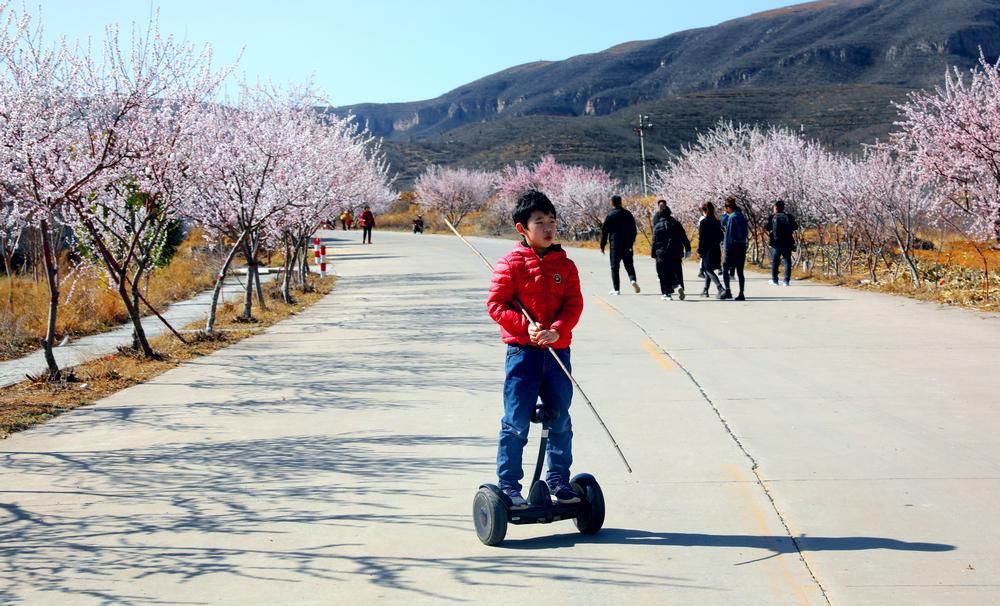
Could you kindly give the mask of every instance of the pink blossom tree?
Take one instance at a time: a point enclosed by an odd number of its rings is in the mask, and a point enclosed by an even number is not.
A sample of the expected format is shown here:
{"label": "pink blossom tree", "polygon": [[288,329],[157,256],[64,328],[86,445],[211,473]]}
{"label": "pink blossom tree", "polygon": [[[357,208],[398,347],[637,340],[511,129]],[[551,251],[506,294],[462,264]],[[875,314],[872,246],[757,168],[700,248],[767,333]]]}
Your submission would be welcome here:
{"label": "pink blossom tree", "polygon": [[75,93],[78,67],[65,47],[49,48],[44,45],[41,29],[32,25],[28,16],[11,13],[5,4],[0,7],[0,15],[5,23],[0,35],[0,70],[0,135],[3,139],[0,145],[0,180],[13,204],[19,208],[18,221],[37,229],[41,240],[46,281],[49,291],[48,321],[42,345],[50,377],[55,380],[61,375],[52,352],[59,300],[58,259],[55,248],[68,195],[86,186],[104,166],[88,166],[82,159],[87,154],[71,154],[72,146],[79,138],[81,116],[76,113]]}
{"label": "pink blossom tree", "polygon": [[518,196],[526,190],[533,189],[543,192],[553,201],[560,213],[560,223],[563,230],[584,230],[588,233],[601,225],[611,196],[621,191],[622,185],[603,169],[561,164],[551,155],[545,155],[535,165],[527,166],[521,164],[509,165],[504,168],[497,180],[497,191],[495,211],[507,220]]}
{"label": "pink blossom tree", "polygon": [[981,54],[980,65],[965,76],[957,70],[947,74],[944,86],[932,92],[917,91],[911,94],[908,102],[898,106],[903,119],[897,123],[901,130],[893,134],[893,142],[900,153],[922,168],[925,178],[938,180],[944,188],[945,198],[942,213],[960,215],[966,218],[967,232],[972,238],[997,238],[1000,218],[1000,136],[1000,62],[991,65]]}
{"label": "pink blossom tree", "polygon": [[327,117],[321,121],[317,114],[314,123],[304,123],[302,133],[304,137],[295,160],[296,171],[283,171],[273,183],[273,194],[287,202],[287,211],[275,216],[276,226],[285,249],[285,270],[282,288],[283,298],[287,303],[292,301],[290,289],[291,277],[297,264],[303,269],[299,273],[300,283],[305,287],[308,238],[320,227],[321,223],[346,204],[357,203],[371,206],[374,212],[380,212],[395,195],[390,190],[387,166],[382,155],[380,145],[365,131],[358,132],[353,118]]}
{"label": "pink blossom tree", "polygon": [[427,208],[438,212],[444,216],[457,228],[468,215],[482,209],[494,191],[495,175],[486,171],[461,168],[443,168],[431,165],[417,180],[415,186],[418,202]]}
{"label": "pink blossom tree", "polygon": [[512,165],[505,166],[497,177],[496,185],[497,193],[491,210],[505,222],[509,221],[517,199],[520,194],[529,190],[536,190],[550,195],[553,182],[558,176],[562,168],[551,155],[545,155],[535,164],[529,166],[519,162]]}
{"label": "pink blossom tree", "polygon": [[911,94],[909,101],[899,106],[902,118],[892,140],[898,152],[919,167],[921,176],[938,184],[943,192],[937,215],[938,219],[966,235],[979,253],[984,265],[984,291],[989,294],[989,262],[979,242],[990,239],[1000,243],[1000,61],[992,65],[981,55],[980,64],[965,76],[956,69],[947,75],[944,85],[931,92],[919,91]]}
{"label": "pink blossom tree", "polygon": [[[59,266],[55,247],[65,223],[79,224],[88,234],[113,278],[124,278],[125,273],[108,246],[108,233],[99,226],[95,208],[101,206],[111,184],[148,175],[148,165],[141,171],[128,171],[143,157],[148,125],[157,109],[176,100],[170,93],[203,58],[191,48],[157,34],[154,20],[147,35],[134,31],[130,49],[122,49],[116,28],[109,28],[101,53],[95,55],[62,42],[51,48],[44,43],[40,28],[32,28],[26,15],[16,18],[19,28],[5,28],[18,34],[0,45],[3,89],[0,93],[0,131],[5,156],[0,177],[10,195],[23,207],[27,224],[39,230],[50,298],[49,315],[43,347],[50,377],[58,379],[59,371],[52,352],[59,298]],[[126,301],[126,279],[122,279],[115,285]],[[126,302],[131,317],[138,318],[135,308]]]}
{"label": "pink blossom tree", "polygon": [[881,227],[895,244],[910,274],[912,282],[916,287],[922,283],[913,255],[914,243],[920,229],[927,226],[931,210],[941,197],[939,190],[924,179],[918,166],[900,160],[888,146],[877,145],[866,149],[866,153],[860,164],[860,173],[866,203],[870,210],[862,216],[869,216],[876,227]]}
{"label": "pink blossom tree", "polygon": [[[181,203],[189,192],[182,149],[195,135],[195,117],[230,70],[213,71],[209,47],[198,51],[193,45],[177,43],[171,36],[160,36],[154,20],[145,36],[133,28],[131,51],[124,60],[116,28],[109,27],[102,62],[84,61],[81,73],[86,86],[85,132],[89,141],[98,133],[115,131],[114,146],[108,146],[113,154],[122,156],[107,168],[99,181],[67,198],[81,242],[102,267],[112,287],[118,292],[133,324],[134,347],[148,357],[155,356],[142,328],[140,301],[146,302],[140,288],[142,277],[159,261],[170,226],[178,221]],[[147,303],[147,307],[162,319],[158,312]],[[127,114],[118,110],[130,106]]]}
{"label": "pink blossom tree", "polygon": [[693,143],[682,148],[667,167],[654,171],[651,180],[652,190],[667,201],[675,214],[690,222],[698,217],[700,204],[713,201],[718,207],[720,201],[731,195],[742,201],[746,200],[749,187],[751,127],[730,122],[719,122],[715,127],[698,135]]}
{"label": "pink blossom tree", "polygon": [[190,176],[195,193],[187,202],[185,213],[205,226],[206,237],[215,243],[227,239],[231,247],[218,274],[206,326],[206,332],[213,332],[219,295],[226,275],[237,252],[242,251],[248,267],[248,278],[245,289],[243,318],[250,320],[257,254],[277,216],[300,203],[276,194],[273,181],[283,181],[294,168],[294,159],[301,143],[301,129],[306,121],[314,118],[313,112],[297,104],[302,95],[297,92],[278,93],[244,85],[234,106],[214,105],[202,111],[197,124],[199,134],[190,147]]}
{"label": "pink blossom tree", "polygon": [[366,133],[357,133],[352,120],[318,116],[316,96],[306,87],[283,90],[259,86],[244,86],[236,104],[216,105],[203,110],[198,126],[199,136],[191,147],[191,179],[195,192],[186,206],[186,213],[206,227],[206,236],[215,241],[228,240],[231,247],[218,276],[206,328],[208,332],[214,330],[217,304],[223,281],[236,252],[242,251],[249,272],[244,299],[243,318],[250,319],[254,284],[261,300],[256,259],[262,244],[285,241],[293,251],[290,256],[306,265],[305,238],[338,206],[349,200],[372,200],[390,197],[385,164],[378,147]]}
{"label": "pink blossom tree", "polygon": [[621,194],[621,184],[606,171],[598,168],[587,168],[579,166],[568,166],[559,171],[558,175],[550,185],[554,202],[558,205],[561,218],[568,228],[582,230],[589,234],[600,229],[609,208],[609,203],[612,195]]}

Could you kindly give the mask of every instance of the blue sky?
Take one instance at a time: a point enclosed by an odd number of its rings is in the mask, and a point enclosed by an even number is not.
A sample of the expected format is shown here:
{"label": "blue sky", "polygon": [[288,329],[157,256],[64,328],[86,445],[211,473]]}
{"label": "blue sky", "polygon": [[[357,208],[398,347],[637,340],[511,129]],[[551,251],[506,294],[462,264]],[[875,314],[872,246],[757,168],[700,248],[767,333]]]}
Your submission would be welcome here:
{"label": "blue sky", "polygon": [[[755,12],[793,4],[796,0],[532,0],[413,0],[310,0],[266,1],[262,0],[39,0],[47,39],[101,37],[107,23],[120,23],[125,33],[134,21],[145,27],[153,8],[159,6],[161,30],[198,43],[211,42],[218,62],[232,62],[246,48],[238,70],[252,79],[259,77],[277,82],[301,81],[311,77],[332,103],[342,105],[364,102],[412,101],[436,97],[456,87],[508,67],[537,60],[558,60],[584,53],[595,52],[626,41],[656,38],[678,31],[710,25]],[[36,7],[38,0],[27,0],[29,7]]]}

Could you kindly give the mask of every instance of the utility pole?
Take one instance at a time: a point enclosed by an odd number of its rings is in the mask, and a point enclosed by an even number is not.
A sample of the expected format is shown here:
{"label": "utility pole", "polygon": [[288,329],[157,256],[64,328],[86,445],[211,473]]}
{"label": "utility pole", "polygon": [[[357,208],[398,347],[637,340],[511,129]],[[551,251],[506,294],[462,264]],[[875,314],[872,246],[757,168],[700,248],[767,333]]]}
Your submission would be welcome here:
{"label": "utility pole", "polygon": [[639,114],[638,126],[633,128],[634,132],[639,135],[640,153],[642,172],[642,183],[643,197],[648,196],[647,172],[644,142],[645,131],[653,127],[653,124],[649,122],[649,115]]}

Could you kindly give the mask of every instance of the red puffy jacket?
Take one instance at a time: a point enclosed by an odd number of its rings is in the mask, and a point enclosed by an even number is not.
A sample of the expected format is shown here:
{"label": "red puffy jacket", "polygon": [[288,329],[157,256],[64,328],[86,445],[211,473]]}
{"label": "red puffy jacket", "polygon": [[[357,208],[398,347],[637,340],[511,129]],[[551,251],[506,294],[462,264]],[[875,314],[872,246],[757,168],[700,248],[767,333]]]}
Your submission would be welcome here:
{"label": "red puffy jacket", "polygon": [[569,347],[572,340],[572,330],[577,325],[583,310],[583,300],[577,268],[558,244],[553,246],[541,257],[523,242],[517,245],[513,251],[498,261],[492,277],[487,303],[487,308],[491,318],[500,325],[503,342],[508,344],[531,345],[528,333],[529,324],[521,312],[511,304],[515,297],[527,310],[542,328],[558,331],[560,339],[550,346],[558,350]]}
{"label": "red puffy jacket", "polygon": [[375,221],[373,213],[369,210],[365,210],[360,217],[360,225],[363,227],[375,227]]}

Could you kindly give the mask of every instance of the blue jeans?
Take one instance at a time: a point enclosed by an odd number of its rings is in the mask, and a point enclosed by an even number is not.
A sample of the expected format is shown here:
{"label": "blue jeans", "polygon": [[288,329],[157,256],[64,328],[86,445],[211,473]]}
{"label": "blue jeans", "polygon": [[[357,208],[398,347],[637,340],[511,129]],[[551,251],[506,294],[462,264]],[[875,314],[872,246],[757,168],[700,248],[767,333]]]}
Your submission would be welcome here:
{"label": "blue jeans", "polygon": [[791,275],[791,260],[792,250],[790,246],[780,247],[771,246],[772,275],[772,282],[778,282],[779,262],[783,261],[784,265],[784,282],[789,283]]}
{"label": "blue jeans", "polygon": [[[508,345],[506,360],[506,377],[504,387],[504,413],[501,423],[497,461],[497,473],[501,489],[512,488],[521,491],[520,481],[523,477],[522,454],[527,441],[531,417],[539,397],[547,409],[557,413],[557,417],[549,423],[547,450],[547,480],[550,486],[568,481],[572,459],[572,428],[569,410],[573,393],[572,383],[562,371],[550,353],[544,349],[531,346]],[[555,351],[567,369],[571,371],[569,347]]]}

